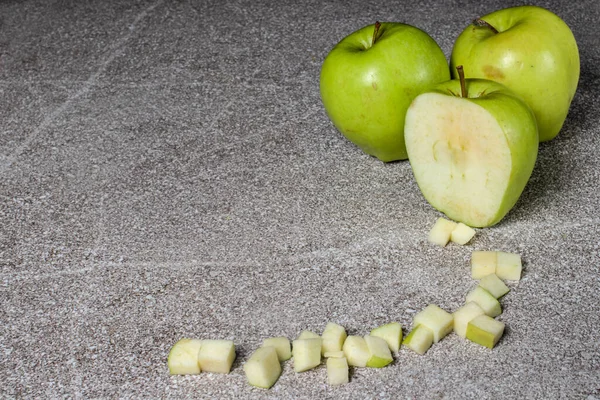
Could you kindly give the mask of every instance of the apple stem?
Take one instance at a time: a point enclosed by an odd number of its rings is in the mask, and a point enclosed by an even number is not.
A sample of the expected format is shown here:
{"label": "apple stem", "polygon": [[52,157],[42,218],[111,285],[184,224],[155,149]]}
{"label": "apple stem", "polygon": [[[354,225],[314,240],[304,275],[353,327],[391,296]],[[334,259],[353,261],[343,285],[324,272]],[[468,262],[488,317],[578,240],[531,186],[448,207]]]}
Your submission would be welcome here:
{"label": "apple stem", "polygon": [[473,20],[473,25],[477,26],[478,27],[486,27],[488,28],[495,34],[499,33],[497,29],[489,23],[486,21],[480,18],[477,18]]}
{"label": "apple stem", "polygon": [[374,28],[374,34],[373,32],[372,42],[371,46],[373,46],[375,43],[377,39],[381,24],[379,21],[376,21]]}
{"label": "apple stem", "polygon": [[467,92],[465,79],[463,66],[461,65],[460,65],[456,67],[459,77],[460,84],[461,90],[461,97],[466,98],[468,97]]}

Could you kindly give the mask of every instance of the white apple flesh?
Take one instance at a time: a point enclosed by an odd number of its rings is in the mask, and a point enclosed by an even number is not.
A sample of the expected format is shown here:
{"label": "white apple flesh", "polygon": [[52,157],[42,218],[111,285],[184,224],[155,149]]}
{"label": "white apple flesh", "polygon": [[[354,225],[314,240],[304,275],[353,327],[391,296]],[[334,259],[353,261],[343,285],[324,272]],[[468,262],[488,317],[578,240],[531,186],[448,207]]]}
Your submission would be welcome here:
{"label": "white apple flesh", "polygon": [[465,85],[466,93],[462,94],[461,82],[457,80],[450,81],[437,85],[431,90],[418,96],[409,107],[406,117],[405,137],[408,154],[416,182],[428,202],[451,219],[473,227],[486,227],[498,223],[516,203],[531,176],[536,161],[538,146],[538,136],[535,118],[529,107],[511,91],[502,85],[491,81],[466,79]]}

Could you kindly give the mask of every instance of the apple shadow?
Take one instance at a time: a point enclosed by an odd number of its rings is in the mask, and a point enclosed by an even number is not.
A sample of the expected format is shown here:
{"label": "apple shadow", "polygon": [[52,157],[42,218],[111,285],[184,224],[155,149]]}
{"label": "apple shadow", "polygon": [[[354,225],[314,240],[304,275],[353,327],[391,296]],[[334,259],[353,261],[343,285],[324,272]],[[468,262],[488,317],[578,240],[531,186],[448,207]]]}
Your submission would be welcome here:
{"label": "apple shadow", "polygon": [[577,143],[582,139],[577,136],[588,134],[599,122],[598,112],[590,112],[590,101],[596,98],[600,87],[600,75],[596,67],[592,63],[595,58],[582,55],[582,60],[579,83],[564,124],[557,137],[550,141],[540,143],[537,160],[531,177],[520,198],[513,209],[501,223],[515,221],[549,207],[554,210],[559,209],[560,195],[566,188],[566,184],[577,178],[576,174],[580,173],[579,169],[573,167],[573,161],[578,159],[577,154],[572,154],[582,145]]}

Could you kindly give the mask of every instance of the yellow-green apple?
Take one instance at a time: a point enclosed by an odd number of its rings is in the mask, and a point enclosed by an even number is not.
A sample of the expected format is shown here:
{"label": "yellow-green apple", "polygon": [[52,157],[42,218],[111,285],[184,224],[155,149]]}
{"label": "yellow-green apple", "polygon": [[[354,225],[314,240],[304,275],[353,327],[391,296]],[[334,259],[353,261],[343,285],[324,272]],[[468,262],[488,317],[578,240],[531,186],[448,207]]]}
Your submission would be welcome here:
{"label": "yellow-green apple", "polygon": [[463,65],[465,74],[468,78],[490,79],[502,83],[523,98],[533,111],[537,120],[540,141],[552,140],[559,133],[567,116],[570,105],[576,91],[580,72],[580,61],[578,49],[573,33],[564,21],[549,10],[535,6],[517,6],[496,11],[477,19],[461,33],[455,42],[451,57],[451,70],[455,71],[456,66]]}
{"label": "yellow-green apple", "polygon": [[365,27],[345,37],[332,49],[323,62],[320,78],[320,89],[322,101],[329,117],[338,130],[366,153],[372,155],[385,162],[406,159],[407,155],[403,135],[406,110],[413,99],[431,85],[451,79],[447,61],[444,54],[436,42],[426,33],[415,27],[400,23],[377,23]]}
{"label": "yellow-green apple", "polygon": [[444,213],[451,219],[473,227],[484,227],[493,225],[500,221],[516,203],[531,176],[537,156],[538,146],[538,136],[535,118],[527,104],[509,89],[499,83],[488,80],[474,79],[465,80],[461,73],[461,79],[444,82],[417,96],[408,109],[406,117],[405,136],[409,159],[416,182],[427,201],[435,208]]}

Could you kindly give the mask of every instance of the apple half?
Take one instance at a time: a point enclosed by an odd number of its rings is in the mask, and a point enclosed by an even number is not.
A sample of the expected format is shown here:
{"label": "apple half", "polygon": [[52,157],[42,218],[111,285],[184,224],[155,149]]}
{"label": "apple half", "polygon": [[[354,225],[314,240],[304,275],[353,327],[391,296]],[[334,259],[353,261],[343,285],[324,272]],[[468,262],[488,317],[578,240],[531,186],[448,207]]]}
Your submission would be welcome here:
{"label": "apple half", "polygon": [[536,161],[539,141],[536,120],[530,108],[513,92],[501,84],[487,80],[464,79],[462,75],[460,80],[452,80],[436,85],[430,90],[416,97],[407,111],[405,129],[405,140],[410,163],[418,186],[428,202],[451,219],[473,227],[486,227],[498,223],[512,208],[518,200],[530,177]]}

